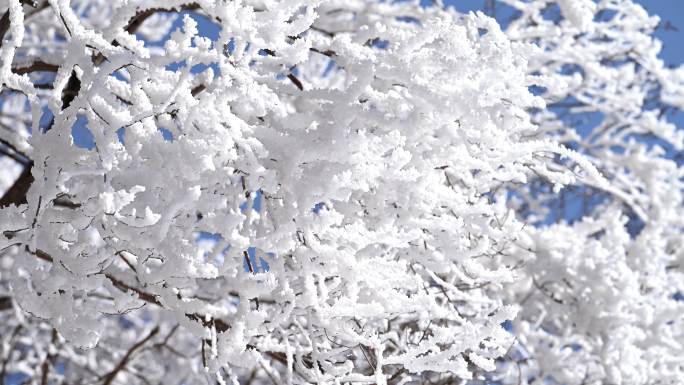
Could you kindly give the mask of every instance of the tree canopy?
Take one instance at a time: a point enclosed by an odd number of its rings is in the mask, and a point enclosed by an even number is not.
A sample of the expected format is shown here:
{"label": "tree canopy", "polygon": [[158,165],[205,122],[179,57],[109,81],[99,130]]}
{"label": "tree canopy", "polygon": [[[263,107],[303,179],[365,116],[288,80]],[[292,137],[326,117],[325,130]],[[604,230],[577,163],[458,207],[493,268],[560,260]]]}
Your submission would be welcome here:
{"label": "tree canopy", "polygon": [[[7,0],[0,2],[0,148],[3,179],[0,206],[0,380],[44,384],[454,384],[679,384],[684,375],[683,131],[667,120],[670,114],[684,108],[684,67],[670,69],[658,57],[662,45],[652,35],[660,20],[631,0],[500,0],[513,17],[504,29],[484,12],[462,14],[438,1],[306,0],[48,0]],[[77,135],[88,135],[90,144],[78,145]]]}

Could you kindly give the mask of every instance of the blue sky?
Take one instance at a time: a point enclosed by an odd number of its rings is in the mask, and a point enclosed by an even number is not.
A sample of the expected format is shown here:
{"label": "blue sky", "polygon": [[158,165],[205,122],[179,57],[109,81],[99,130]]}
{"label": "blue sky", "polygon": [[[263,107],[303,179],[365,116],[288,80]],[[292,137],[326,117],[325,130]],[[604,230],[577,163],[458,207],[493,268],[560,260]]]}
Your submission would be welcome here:
{"label": "blue sky", "polygon": [[[681,39],[684,32],[684,0],[636,0],[636,2],[644,6],[649,13],[661,16],[661,24],[655,35],[665,44],[661,56],[667,64],[671,64],[678,65],[684,63],[684,45]],[[472,10],[483,10],[486,0],[444,0],[445,4],[453,6],[458,10],[464,12]]]}
{"label": "blue sky", "polygon": [[661,25],[655,35],[664,43],[664,47],[661,56],[667,64],[681,65],[684,61],[684,53],[682,41],[682,37],[684,32],[684,1],[678,0],[641,0],[637,2],[641,4],[652,14],[658,14],[661,18]]}

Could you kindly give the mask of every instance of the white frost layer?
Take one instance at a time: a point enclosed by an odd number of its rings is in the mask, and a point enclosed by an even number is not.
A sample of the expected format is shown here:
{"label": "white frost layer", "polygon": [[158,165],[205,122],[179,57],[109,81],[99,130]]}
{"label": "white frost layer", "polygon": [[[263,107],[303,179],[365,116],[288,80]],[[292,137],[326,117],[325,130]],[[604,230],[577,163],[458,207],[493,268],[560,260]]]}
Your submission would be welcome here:
{"label": "white frost layer", "polygon": [[0,157],[0,195],[4,195],[5,192],[11,187],[21,174],[23,167],[12,159],[8,157]]}

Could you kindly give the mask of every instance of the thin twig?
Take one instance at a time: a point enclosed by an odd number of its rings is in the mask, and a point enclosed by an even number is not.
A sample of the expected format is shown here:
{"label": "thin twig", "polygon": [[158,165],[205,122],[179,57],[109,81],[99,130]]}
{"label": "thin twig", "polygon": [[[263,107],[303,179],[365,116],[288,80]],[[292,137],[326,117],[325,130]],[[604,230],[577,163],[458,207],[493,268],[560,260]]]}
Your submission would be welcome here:
{"label": "thin twig", "polygon": [[114,369],[107,374],[100,377],[100,379],[104,379],[103,385],[110,385],[113,381],[118,373],[125,367],[131,358],[134,352],[144,345],[148,341],[156,335],[159,331],[159,327],[155,326],[148,335],[138,342],[131,346],[119,362]]}

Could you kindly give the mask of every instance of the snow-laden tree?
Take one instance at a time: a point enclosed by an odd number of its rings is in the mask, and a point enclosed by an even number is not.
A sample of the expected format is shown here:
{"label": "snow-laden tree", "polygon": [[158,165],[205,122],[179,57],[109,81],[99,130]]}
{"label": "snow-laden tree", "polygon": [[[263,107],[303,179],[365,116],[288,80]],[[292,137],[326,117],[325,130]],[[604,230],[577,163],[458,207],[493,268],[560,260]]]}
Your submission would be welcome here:
{"label": "snow-laden tree", "polygon": [[[507,190],[513,195],[512,206],[525,222],[538,225],[526,227],[528,238],[515,258],[526,262],[516,284],[506,288],[507,302],[518,304],[522,309],[514,323],[518,340],[507,364],[507,383],[519,383],[598,384],[678,384],[684,377],[684,266],[682,205],[684,132],[666,121],[667,112],[684,108],[682,69],[670,71],[657,56],[662,44],[650,35],[658,24],[658,18],[649,16],[642,7],[629,1],[584,1],[506,2],[519,12],[505,33],[514,41],[534,43],[541,51],[529,58],[527,71],[541,80],[536,92],[546,100],[546,108],[533,111],[532,121],[540,128],[532,137],[551,138],[582,153],[611,182],[608,189],[588,184],[571,186],[557,195],[541,176],[531,183]],[[574,212],[572,223],[555,220],[569,212]]]}
{"label": "snow-laden tree", "polygon": [[[684,69],[667,69],[658,58],[660,43],[650,35],[659,21],[630,0],[504,1],[516,12],[506,31],[484,13],[463,15],[440,4],[337,0],[240,0],[9,1],[1,7],[0,142],[4,193],[0,201],[0,379],[48,383],[459,384],[472,379],[495,379],[512,384],[677,384],[684,376],[684,274],[682,227],[682,170],[678,158],[684,136],[664,119],[668,111],[684,108]],[[74,145],[72,130],[87,130],[94,140],[90,149]],[[575,218],[567,218],[565,205],[576,205]]]}

